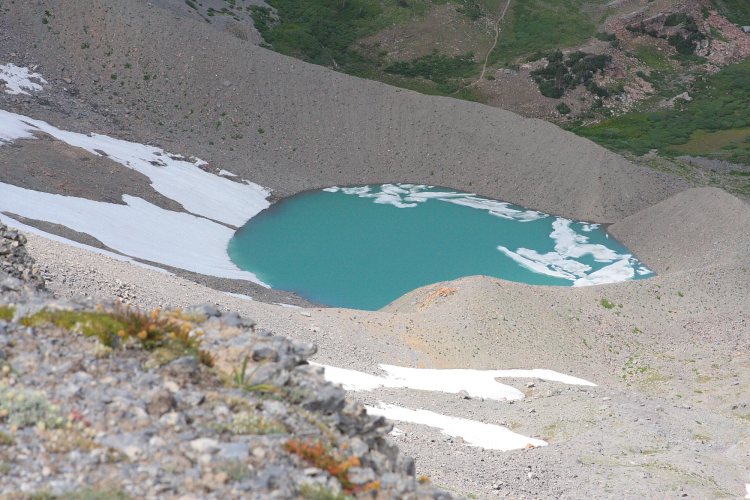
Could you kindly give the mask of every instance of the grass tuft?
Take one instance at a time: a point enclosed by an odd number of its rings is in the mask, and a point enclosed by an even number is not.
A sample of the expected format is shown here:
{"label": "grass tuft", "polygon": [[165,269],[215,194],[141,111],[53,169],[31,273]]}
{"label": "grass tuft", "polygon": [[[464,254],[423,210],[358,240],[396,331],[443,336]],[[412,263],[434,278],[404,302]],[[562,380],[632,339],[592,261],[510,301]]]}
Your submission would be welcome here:
{"label": "grass tuft", "polygon": [[300,487],[300,496],[306,500],[346,500],[352,498],[342,493],[336,493],[327,488],[325,485],[317,484],[305,484]]}
{"label": "grass tuft", "polygon": [[606,298],[602,298],[600,301],[600,305],[606,309],[613,309],[615,306],[615,304],[611,302],[607,299]]}
{"label": "grass tuft", "polygon": [[146,350],[153,351],[158,349],[169,351],[176,357],[186,355],[196,356],[206,366],[213,366],[213,358],[209,353],[200,349],[203,332],[195,331],[194,318],[178,310],[168,311],[155,310],[148,312],[117,303],[110,311],[101,310],[96,312],[63,310],[59,311],[44,310],[22,319],[22,323],[26,326],[37,327],[51,325],[67,330],[78,331],[88,337],[96,337],[104,345],[110,348],[117,348],[127,341],[137,342]]}
{"label": "grass tuft", "polygon": [[230,423],[220,426],[219,430],[229,432],[236,435],[258,435],[281,434],[286,434],[288,429],[280,422],[265,417],[256,413],[242,412],[234,415]]}
{"label": "grass tuft", "polygon": [[11,321],[13,318],[15,314],[15,308],[8,306],[2,305],[4,306],[0,306],[0,320],[3,321]]}

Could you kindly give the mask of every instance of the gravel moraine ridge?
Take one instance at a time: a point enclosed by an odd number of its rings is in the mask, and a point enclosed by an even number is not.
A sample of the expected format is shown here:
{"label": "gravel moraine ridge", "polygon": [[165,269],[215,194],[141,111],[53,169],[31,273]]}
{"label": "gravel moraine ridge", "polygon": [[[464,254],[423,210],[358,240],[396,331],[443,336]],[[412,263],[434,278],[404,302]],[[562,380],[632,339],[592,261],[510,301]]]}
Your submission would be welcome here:
{"label": "gravel moraine ridge", "polygon": [[25,248],[26,238],[23,234],[0,223],[0,280],[5,288],[16,291],[21,281],[33,288],[40,289],[44,287],[44,280],[39,269],[34,263],[33,258],[29,256]]}
{"label": "gravel moraine ridge", "polygon": [[[304,361],[317,350],[313,344],[296,342],[256,329],[253,321],[203,305],[186,311],[145,312],[114,304],[96,305],[89,301],[59,301],[45,291],[33,261],[25,252],[23,236],[0,225],[0,249],[13,248],[0,254],[0,469],[0,497],[26,498],[34,494],[85,494],[109,498],[293,498],[344,498],[345,493],[370,498],[452,498],[449,494],[421,483],[414,476],[414,461],[400,453],[387,437],[392,427],[383,418],[368,416],[360,403],[345,400],[345,390],[324,381],[321,370]],[[177,324],[191,336],[202,331],[200,348],[211,354],[213,369],[166,341],[153,346],[119,332],[108,337],[96,328],[114,318],[124,324],[127,317],[150,319],[163,330]],[[115,338],[112,349],[99,340]],[[232,337],[230,346],[222,337]]]}

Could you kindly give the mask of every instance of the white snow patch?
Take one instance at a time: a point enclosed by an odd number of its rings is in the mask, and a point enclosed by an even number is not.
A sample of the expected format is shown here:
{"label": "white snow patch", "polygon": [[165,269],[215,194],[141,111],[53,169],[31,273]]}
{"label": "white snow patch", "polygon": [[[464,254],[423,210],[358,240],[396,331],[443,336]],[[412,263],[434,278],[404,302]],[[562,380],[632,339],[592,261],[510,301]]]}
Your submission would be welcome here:
{"label": "white snow patch", "polygon": [[323,189],[323,191],[335,193],[340,192],[350,195],[355,195],[361,198],[372,198],[377,204],[387,204],[400,208],[413,208],[431,199],[458,204],[487,211],[491,214],[503,218],[525,222],[547,217],[547,215],[537,211],[519,210],[513,208],[507,203],[478,197],[473,194],[450,191],[441,192],[437,191],[428,191],[434,186],[409,184],[383,184],[374,190],[369,186],[339,188],[335,186]]}
{"label": "white snow patch", "polygon": [[[629,254],[619,254],[614,250],[600,244],[591,244],[588,237],[575,231],[570,220],[558,217],[553,222],[550,237],[555,243],[554,251],[545,253],[526,248],[519,248],[514,251],[505,246],[499,245],[497,249],[521,266],[533,272],[570,281],[576,286],[582,286],[625,281],[634,277],[637,260]],[[379,204],[387,204],[400,208],[412,208],[432,199],[486,211],[493,216],[521,222],[527,222],[542,219],[550,216],[539,211],[518,209],[508,203],[478,197],[472,194],[447,191],[443,192],[429,191],[433,186],[408,184],[384,184],[376,187],[367,186],[342,188],[334,186],[323,190],[329,192],[339,192],[364,198],[370,198]],[[577,260],[589,255],[597,262],[610,264],[592,273],[592,267]],[[591,232],[598,228],[600,224],[582,223],[582,232]],[[641,266],[637,274],[642,275],[650,273],[648,269]]]}
{"label": "white snow patch", "polygon": [[575,280],[578,275],[584,276],[586,272],[590,271],[591,267],[572,259],[567,258],[555,252],[550,252],[546,254],[541,254],[533,249],[520,248],[516,253],[501,245],[496,248],[523,267],[537,273],[569,280]]}
{"label": "white snow patch", "polygon": [[402,430],[394,426],[390,433],[390,435],[394,436],[395,437],[399,437],[406,434],[405,431]]}
{"label": "white snow patch", "polygon": [[27,225],[11,217],[4,214],[0,213],[0,221],[8,226],[25,232],[38,235],[50,240],[58,242],[94,253],[100,254],[119,261],[128,263],[163,274],[173,276],[173,274],[165,269],[140,262],[135,260],[130,257],[95,247],[84,244],[43,231],[35,227]]}
{"label": "white snow patch", "polygon": [[584,277],[576,279],[573,285],[574,287],[587,286],[625,281],[633,278],[635,274],[634,267],[631,262],[631,258],[627,256],[622,259],[591,273]]}
{"label": "white snow patch", "polygon": [[61,130],[43,121],[0,110],[0,141],[7,142],[24,138],[33,138],[35,132],[44,132],[72,146],[82,148],[93,154],[107,157],[148,177],[154,189],[163,195],[181,204],[189,212],[239,227],[255,215],[270,205],[266,198],[270,195],[267,189],[252,183],[238,183],[202,170],[198,167],[206,163],[198,159],[189,160],[177,155],[172,155],[156,147],[135,143],[97,134],[88,135]]}
{"label": "white snow patch", "polygon": [[460,437],[469,445],[479,447],[504,451],[534,447],[546,446],[547,442],[518,434],[506,428],[498,425],[484,423],[467,419],[447,416],[426,410],[414,410],[380,402],[377,406],[366,406],[368,413],[384,417],[393,420],[423,425],[440,429],[442,433],[455,437]]}
{"label": "white snow patch", "polygon": [[471,196],[466,196],[457,198],[443,198],[442,201],[448,202],[477,209],[485,210],[491,215],[502,218],[522,222],[527,222],[537,220],[549,216],[541,212],[530,210],[521,210],[515,209],[508,203]]}
{"label": "white snow patch", "polygon": [[[354,370],[333,367],[310,362],[315,366],[323,367],[325,379],[330,382],[341,384],[348,391],[370,391],[381,387],[406,388],[453,393],[465,390],[470,396],[498,400],[519,400],[524,398],[524,394],[515,388],[496,382],[495,378],[533,378],[576,385],[596,386],[591,382],[547,369],[474,370],[466,369],[447,369],[443,370],[410,368],[381,364],[380,368],[386,372],[386,376],[377,376]],[[366,406],[370,414],[382,416],[393,420],[418,424],[438,428],[444,433],[456,437],[460,437],[470,445],[488,449],[509,450],[547,445],[544,441],[517,434],[504,427],[461,418],[447,416],[425,410],[415,410],[380,402],[375,406]]]}
{"label": "white snow patch", "polygon": [[225,295],[236,298],[248,301],[253,301],[255,300],[251,297],[247,295],[243,294],[228,292],[223,292]]}
{"label": "white snow patch", "polygon": [[0,141],[1,145],[11,143],[18,139],[33,139],[34,135],[28,125],[22,121],[14,119],[5,119],[6,114],[13,115],[2,110],[0,110]]}
{"label": "white snow patch", "polygon": [[574,385],[595,386],[592,382],[546,369],[479,370],[465,369],[426,369],[402,367],[380,363],[379,368],[386,372],[385,376],[372,375],[361,371],[334,367],[315,363],[310,364],[323,367],[326,380],[342,385],[348,391],[370,391],[381,387],[392,388],[404,388],[451,393],[457,393],[463,390],[473,397],[497,400],[519,400],[524,398],[524,394],[516,388],[497,382],[495,378],[532,378]]}
{"label": "white snow patch", "polygon": [[285,308],[298,309],[302,309],[302,307],[295,305],[277,302],[272,303],[274,304]]}
{"label": "white snow patch", "polygon": [[588,237],[578,234],[572,229],[570,220],[559,218],[552,223],[553,231],[550,236],[555,242],[555,251],[562,256],[573,258],[578,258],[588,254],[592,255],[597,262],[610,262],[621,257],[615,251],[600,244],[592,244],[588,243]]}
{"label": "white snow patch", "polygon": [[[557,218],[552,224],[553,230],[549,237],[555,242],[554,251],[545,253],[540,253],[534,250],[525,248],[518,248],[515,252],[504,246],[497,246],[498,250],[522,266],[534,272],[572,281],[574,286],[585,286],[619,282],[631,279],[635,276],[637,261],[629,254],[619,254],[613,250],[603,245],[589,243],[588,237],[577,233],[571,226],[572,221],[562,218]],[[596,271],[590,272],[592,268],[575,260],[590,254],[596,262],[612,263]],[[639,274],[646,274],[652,272],[641,265]]]}
{"label": "white snow patch", "polygon": [[5,93],[13,95],[23,94],[30,95],[27,90],[36,92],[42,90],[42,84],[48,83],[40,74],[32,72],[27,68],[17,66],[13,63],[9,63],[4,65],[0,65],[0,82],[4,82],[5,89]]}
{"label": "white snow patch", "polygon": [[746,494],[745,499],[750,499],[750,483],[747,483],[745,486],[746,490]]}
{"label": "white snow patch", "polygon": [[113,204],[35,191],[0,183],[0,211],[11,212],[27,218],[63,225],[73,230],[91,235],[109,247],[130,256],[211,276],[248,280],[266,286],[254,274],[238,269],[227,256],[227,245],[234,232],[228,227],[194,215],[166,210],[149,203],[143,199],[127,195],[123,196],[124,205]]}
{"label": "white snow patch", "polygon": [[219,171],[219,175],[227,177],[237,177],[237,175],[229,171],[222,169]]}

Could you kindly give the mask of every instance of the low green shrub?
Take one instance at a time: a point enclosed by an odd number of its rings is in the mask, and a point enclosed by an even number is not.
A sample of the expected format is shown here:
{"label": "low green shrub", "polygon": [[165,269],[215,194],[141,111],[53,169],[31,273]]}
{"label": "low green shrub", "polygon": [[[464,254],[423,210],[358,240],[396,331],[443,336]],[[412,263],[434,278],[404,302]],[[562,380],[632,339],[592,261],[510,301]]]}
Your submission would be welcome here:
{"label": "low green shrub", "polygon": [[158,349],[172,352],[176,355],[191,355],[196,357],[204,364],[212,366],[213,360],[210,354],[200,349],[202,333],[194,328],[193,318],[178,310],[170,311],[162,311],[158,309],[148,312],[118,304],[110,310],[86,311],[58,310],[42,310],[21,320],[24,325],[35,327],[51,325],[68,330],[78,331],[86,336],[98,338],[101,343],[110,348],[117,348],[124,342],[130,340],[140,343],[146,350],[152,351]]}
{"label": "low green shrub", "polygon": [[463,14],[471,20],[475,20],[479,19],[484,15],[482,7],[477,0],[463,0],[457,10]]}
{"label": "low green shrub", "polygon": [[42,426],[46,428],[55,428],[65,426],[68,420],[62,415],[59,407],[51,404],[43,393],[22,388],[0,387],[0,421],[4,421],[12,427],[21,428],[32,426]]}
{"label": "low green shrub", "polygon": [[569,114],[571,111],[571,109],[566,103],[562,102],[555,107],[560,114],[565,115]]}
{"label": "low green shrub", "polygon": [[232,417],[231,422],[221,427],[221,429],[237,435],[257,435],[280,434],[286,434],[288,429],[280,422],[267,418],[257,413],[245,412],[240,412]]}
{"label": "low green shrub", "polygon": [[606,298],[602,298],[600,302],[600,305],[606,309],[613,309],[615,306],[615,304],[611,302],[607,299]]}
{"label": "low green shrub", "polygon": [[542,94],[552,98],[561,98],[568,90],[573,89],[580,84],[585,85],[588,89],[601,97],[608,97],[597,92],[600,87],[593,82],[594,75],[602,73],[612,58],[607,55],[594,55],[576,51],[565,57],[559,49],[547,55],[547,63],[544,67],[531,72],[531,76],[537,83]]}
{"label": "low green shrub", "polygon": [[5,305],[0,305],[0,320],[5,321],[11,321],[15,314],[15,308]]}
{"label": "low green shrub", "polygon": [[442,84],[446,83],[449,79],[469,76],[476,71],[477,65],[473,59],[473,54],[469,53],[463,55],[450,57],[434,51],[433,53],[428,55],[417,58],[411,61],[401,61],[392,63],[384,68],[384,72],[410,77],[419,77],[430,80],[436,83]]}

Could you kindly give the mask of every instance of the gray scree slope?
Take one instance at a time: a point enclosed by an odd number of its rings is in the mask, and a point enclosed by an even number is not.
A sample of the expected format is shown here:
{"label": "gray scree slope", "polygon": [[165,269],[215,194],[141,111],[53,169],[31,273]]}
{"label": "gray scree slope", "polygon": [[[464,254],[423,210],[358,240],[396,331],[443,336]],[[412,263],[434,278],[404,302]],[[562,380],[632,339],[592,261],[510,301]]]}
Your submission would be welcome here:
{"label": "gray scree slope", "polygon": [[[177,153],[193,154],[275,190],[279,197],[308,189],[338,184],[408,181],[460,188],[552,213],[591,221],[611,222],[661,200],[685,187],[681,182],[632,164],[595,144],[542,121],[526,119],[511,112],[454,99],[430,97],[341,74],[274,53],[190,19],[182,18],[142,1],[48,0],[6,4],[0,23],[25,61],[40,63],[39,70],[55,85],[67,77],[73,98],[56,108],[30,102],[24,110],[61,126],[114,133],[120,137],[157,144]],[[82,109],[81,98],[92,104],[94,112]],[[42,20],[45,9],[53,14],[45,25]]]}

